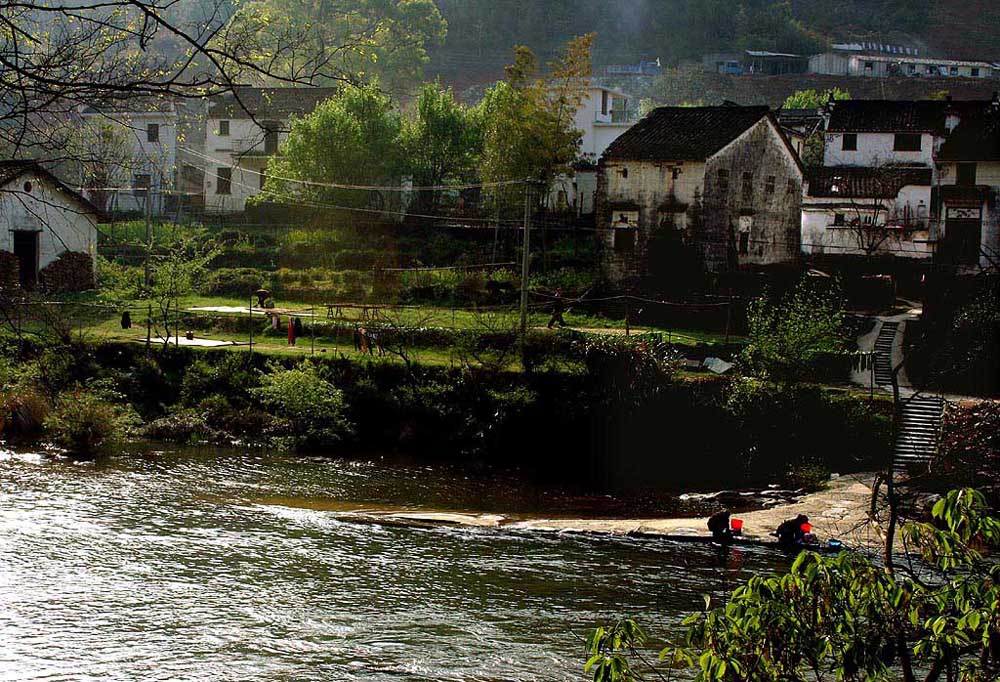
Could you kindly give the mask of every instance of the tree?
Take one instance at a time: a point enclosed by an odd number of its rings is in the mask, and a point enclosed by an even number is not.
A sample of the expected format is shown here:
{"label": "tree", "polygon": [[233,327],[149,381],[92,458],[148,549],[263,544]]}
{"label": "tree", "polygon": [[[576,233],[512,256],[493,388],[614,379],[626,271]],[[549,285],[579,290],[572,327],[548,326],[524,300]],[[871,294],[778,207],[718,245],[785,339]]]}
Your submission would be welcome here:
{"label": "tree", "polygon": [[761,297],[751,303],[748,316],[750,342],[744,353],[744,360],[759,374],[766,377],[797,380],[811,375],[815,362],[826,354],[843,350],[842,327],[842,302],[836,291],[829,288],[827,279],[815,279],[806,277],[789,293],[780,297]]}
{"label": "tree", "polygon": [[[146,293],[157,308],[158,322],[150,322],[158,326],[161,321],[163,325],[162,333],[163,345],[165,349],[175,337],[181,334],[178,326],[181,300],[193,294],[197,283],[202,280],[208,263],[218,254],[218,250],[199,254],[191,241],[180,241],[173,245],[162,254],[151,258],[153,262],[150,285]],[[176,327],[171,330],[172,321]],[[157,334],[162,331],[156,328]]]}
{"label": "tree", "polygon": [[[443,88],[438,84],[427,84],[420,89],[412,114],[403,120],[400,145],[405,157],[404,168],[417,187],[436,187],[452,182],[468,182],[472,178],[482,145],[478,118],[473,115],[470,109],[455,100],[452,90]],[[435,213],[440,203],[441,191],[418,192],[416,210]]]}
{"label": "tree", "polygon": [[[255,30],[245,22],[231,22],[231,0],[204,0],[198,13],[176,0],[86,0],[70,3],[29,0],[22,2],[2,1],[0,5],[0,88],[4,93],[4,105],[0,110],[0,145],[12,158],[33,157],[55,162],[67,157],[65,120],[74,117],[79,107],[126,105],[139,97],[200,98],[233,90],[233,84],[268,80],[289,84],[310,84],[319,78],[356,79],[356,74],[331,64],[328,55],[317,55],[304,30],[276,34]],[[328,50],[347,50],[362,36],[354,29],[328,45]],[[294,69],[282,68],[287,62],[296,64]]]}
{"label": "tree", "polygon": [[807,109],[818,110],[827,104],[831,99],[835,101],[842,101],[851,99],[851,95],[848,91],[835,87],[821,92],[814,89],[798,90],[788,96],[782,106],[783,109]]}
{"label": "tree", "polygon": [[428,62],[427,47],[443,42],[447,25],[432,0],[254,0],[241,8],[231,22],[242,31],[260,34],[277,43],[293,39],[307,47],[305,61],[301,52],[290,52],[280,57],[262,51],[255,55],[255,63],[292,78],[309,66],[308,58],[316,57],[325,65],[318,82],[328,84],[346,79],[356,82],[380,82],[392,92],[405,92],[422,79],[423,66]]}
{"label": "tree", "polygon": [[831,184],[831,193],[843,199],[850,213],[846,225],[854,239],[857,247],[868,258],[873,257],[888,240],[900,238],[898,227],[908,230],[917,228],[919,216],[910,214],[908,205],[901,212],[895,203],[901,188],[907,184],[909,169],[877,164],[867,169],[852,169],[839,175],[834,171]]}
{"label": "tree", "polygon": [[355,207],[371,204],[373,195],[369,190],[345,189],[329,185],[378,185],[399,183],[401,118],[389,98],[374,85],[358,86],[345,85],[338,95],[321,103],[308,115],[293,121],[288,138],[282,143],[279,154],[269,159],[265,189],[260,199],[291,197]]}
{"label": "tree", "polygon": [[879,680],[985,682],[1000,677],[1000,564],[994,551],[1000,547],[1000,519],[979,491],[963,489],[949,492],[934,505],[928,522],[909,523],[902,531],[910,549],[902,560],[880,565],[852,550],[831,557],[803,551],[785,575],[755,576],[738,588],[724,605],[714,608],[706,596],[704,611],[694,613],[682,622],[687,629],[684,640],[661,650],[658,664],[641,655],[646,635],[628,618],[608,628],[596,629],[587,640],[588,668],[595,681],[620,682],[635,680],[649,667],[665,679],[676,667],[693,669],[695,682],[780,682],[786,680]]}
{"label": "tree", "polygon": [[515,47],[515,61],[506,68],[507,79],[489,90],[477,109],[483,128],[483,152],[480,172],[485,181],[501,181],[535,179],[547,185],[560,173],[568,173],[577,157],[581,133],[573,127],[573,119],[582,102],[590,76],[590,54],[594,33],[570,40],[563,55],[550,64],[549,78],[539,76],[537,58],[526,46]]}

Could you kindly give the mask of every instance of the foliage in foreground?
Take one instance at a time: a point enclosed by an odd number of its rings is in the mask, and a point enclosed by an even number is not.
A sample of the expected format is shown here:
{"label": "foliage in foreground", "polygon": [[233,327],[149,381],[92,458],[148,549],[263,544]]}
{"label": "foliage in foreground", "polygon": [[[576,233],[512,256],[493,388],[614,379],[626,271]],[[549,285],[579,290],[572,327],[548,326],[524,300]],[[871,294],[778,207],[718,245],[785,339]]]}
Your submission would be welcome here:
{"label": "foliage in foreground", "polygon": [[291,369],[284,369],[276,366],[263,376],[261,385],[250,392],[278,417],[286,421],[292,436],[294,448],[301,450],[316,450],[338,446],[353,433],[353,426],[347,418],[343,392],[321,376],[316,366],[311,364],[304,364]]}
{"label": "foliage in foreground", "polygon": [[627,682],[640,679],[647,668],[667,680],[679,669],[694,669],[696,682],[776,682],[788,680],[917,681],[988,682],[1000,678],[1000,566],[995,553],[1000,546],[1000,519],[977,490],[954,490],[934,504],[931,522],[909,524],[903,529],[910,551],[905,564],[885,568],[852,551],[829,557],[803,552],[785,575],[755,576],[736,590],[724,606],[712,609],[707,596],[705,611],[692,614],[682,622],[687,631],[683,642],[663,649],[655,665],[642,655],[646,636],[634,621],[627,619],[593,632],[587,640],[587,670],[596,682]]}
{"label": "foliage in foreground", "polygon": [[59,396],[44,423],[47,432],[55,444],[63,448],[71,454],[82,456],[93,456],[108,445],[122,440],[135,421],[134,412],[116,402],[112,402],[97,392],[81,389],[76,389]]}

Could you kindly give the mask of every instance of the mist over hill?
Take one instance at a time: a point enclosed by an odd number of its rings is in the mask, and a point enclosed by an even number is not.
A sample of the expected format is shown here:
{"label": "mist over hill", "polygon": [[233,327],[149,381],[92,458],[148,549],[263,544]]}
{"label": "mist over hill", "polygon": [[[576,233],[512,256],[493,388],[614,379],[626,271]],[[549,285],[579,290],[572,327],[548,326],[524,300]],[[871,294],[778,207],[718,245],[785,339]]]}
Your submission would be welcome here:
{"label": "mist over hill", "polygon": [[573,0],[434,0],[449,26],[444,44],[431,50],[432,61],[426,72],[460,86],[499,76],[515,44],[528,45],[543,61],[553,56],[568,37],[595,31],[594,67],[659,58],[665,67],[700,58],[705,53],[755,48],[808,54],[821,51],[832,41],[864,40],[916,47],[928,55],[959,58],[1000,59],[1000,41],[996,32],[1000,22],[1000,0],[786,0]]}

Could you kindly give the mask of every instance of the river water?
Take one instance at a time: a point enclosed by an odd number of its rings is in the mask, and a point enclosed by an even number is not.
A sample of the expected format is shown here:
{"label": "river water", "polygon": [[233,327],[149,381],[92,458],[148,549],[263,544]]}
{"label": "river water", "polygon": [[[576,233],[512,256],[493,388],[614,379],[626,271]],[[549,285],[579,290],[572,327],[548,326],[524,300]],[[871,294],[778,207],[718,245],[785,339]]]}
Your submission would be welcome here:
{"label": "river water", "polygon": [[339,460],[306,460],[248,452],[151,452],[124,454],[88,465],[29,453],[0,452],[0,679],[5,680],[520,680],[582,680],[582,636],[592,625],[630,614],[658,635],[675,632],[678,619],[701,604],[703,593],[724,594],[751,571],[775,567],[772,554],[746,550],[723,557],[710,548],[659,541],[517,534],[493,529],[421,529],[348,522],[338,512],[350,509],[441,509],[506,512],[526,516],[574,511],[593,502],[567,490],[536,488],[511,477],[460,468]]}

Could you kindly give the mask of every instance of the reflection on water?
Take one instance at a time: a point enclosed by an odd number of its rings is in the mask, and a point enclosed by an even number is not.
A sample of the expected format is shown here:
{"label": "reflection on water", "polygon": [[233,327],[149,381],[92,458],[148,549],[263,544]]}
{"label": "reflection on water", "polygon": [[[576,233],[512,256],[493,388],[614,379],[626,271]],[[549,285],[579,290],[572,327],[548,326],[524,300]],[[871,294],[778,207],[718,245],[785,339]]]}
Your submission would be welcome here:
{"label": "reflection on water", "polygon": [[253,453],[181,453],[122,456],[84,465],[30,455],[0,454],[0,680],[426,680],[524,680],[581,678],[581,633],[597,622],[624,614],[637,616],[654,631],[667,632],[683,611],[698,607],[702,593],[727,591],[746,571],[767,566],[772,556],[751,552],[723,561],[709,548],[660,542],[519,535],[490,530],[397,528],[345,523],[322,504],[425,508],[429,506],[522,513],[573,509],[575,497],[563,491],[551,496],[513,480],[460,470],[338,461],[305,461]]}

